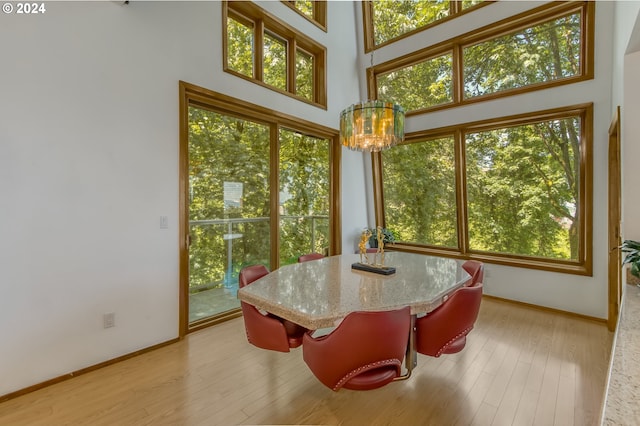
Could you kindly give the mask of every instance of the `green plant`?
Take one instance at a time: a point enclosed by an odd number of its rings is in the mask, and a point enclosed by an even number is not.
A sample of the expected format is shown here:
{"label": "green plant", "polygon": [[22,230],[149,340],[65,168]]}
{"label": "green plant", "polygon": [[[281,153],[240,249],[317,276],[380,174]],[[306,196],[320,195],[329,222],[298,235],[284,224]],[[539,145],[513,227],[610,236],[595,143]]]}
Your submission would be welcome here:
{"label": "green plant", "polygon": [[631,264],[630,270],[631,274],[636,277],[640,278],[640,242],[632,240],[625,240],[620,247],[621,251],[626,254],[623,264]]}
{"label": "green plant", "polygon": [[[395,243],[395,237],[393,231],[386,228],[381,228],[381,232],[383,237],[383,244],[391,243]],[[370,247],[377,247],[377,243],[378,237],[377,228],[368,229],[371,233],[370,242]]]}

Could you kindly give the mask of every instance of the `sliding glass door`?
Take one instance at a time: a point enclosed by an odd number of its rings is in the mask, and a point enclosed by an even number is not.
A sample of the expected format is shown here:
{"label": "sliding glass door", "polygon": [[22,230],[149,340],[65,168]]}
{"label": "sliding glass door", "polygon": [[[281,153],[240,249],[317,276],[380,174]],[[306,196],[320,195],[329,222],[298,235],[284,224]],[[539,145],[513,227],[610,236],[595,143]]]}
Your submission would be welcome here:
{"label": "sliding glass door", "polygon": [[326,139],[302,135],[301,133],[286,129],[280,129],[279,134],[279,253],[280,265],[294,263],[301,254],[315,252],[328,255],[329,249],[329,240],[330,160],[330,142]]}
{"label": "sliding glass door", "polygon": [[188,193],[189,207],[189,322],[192,323],[240,307],[236,296],[238,285],[238,272],[244,265],[260,263],[270,268],[270,126],[194,107],[189,107],[188,155],[189,159]]}
{"label": "sliding glass door", "polygon": [[299,255],[316,252],[327,255],[340,253],[339,219],[334,212],[339,196],[337,191],[339,151],[336,131],[315,124],[279,114],[185,83],[181,83],[181,187],[180,253],[181,265],[180,334],[185,335],[188,331],[241,315],[237,296],[239,271],[247,265],[262,264],[272,271],[285,264],[296,262]]}

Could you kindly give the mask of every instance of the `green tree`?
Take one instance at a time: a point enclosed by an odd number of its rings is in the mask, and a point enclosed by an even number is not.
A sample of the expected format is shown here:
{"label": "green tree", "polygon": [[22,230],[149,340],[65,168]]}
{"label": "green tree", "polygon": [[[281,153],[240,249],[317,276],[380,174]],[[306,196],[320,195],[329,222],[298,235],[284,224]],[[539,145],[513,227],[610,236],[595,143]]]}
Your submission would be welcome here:
{"label": "green tree", "polygon": [[376,0],[372,2],[373,12],[374,36],[375,44],[377,45],[392,39],[446,17],[450,15],[450,2],[447,0],[433,0],[429,1],[419,0]]}
{"label": "green tree", "polygon": [[467,134],[466,145],[466,167],[470,248],[476,250],[564,259],[577,259],[578,251],[577,214],[579,149],[578,140],[573,138],[579,133],[580,120],[575,118],[549,121],[528,125],[477,133]]}
{"label": "green tree", "polygon": [[385,204],[385,223],[394,230],[396,240],[405,242],[452,247],[457,247],[457,228],[455,180],[454,141],[452,137],[429,140],[398,146],[383,152],[383,189]]}
{"label": "green tree", "polygon": [[[245,262],[269,264],[269,229],[268,220],[270,208],[269,195],[269,127],[202,109],[191,107],[189,111],[189,173],[190,221],[217,220],[239,218],[263,218],[262,221],[246,223],[232,228],[232,232],[243,234],[242,240],[234,245],[234,258],[241,259]],[[224,236],[230,232],[227,224],[192,226],[191,232],[193,243],[190,252],[190,285],[203,285],[222,282],[227,266],[226,243]],[[238,206],[225,205],[224,182],[242,182],[242,198]]]}
{"label": "green tree", "polygon": [[323,253],[329,244],[329,191],[330,187],[329,160],[330,141],[303,135],[298,132],[280,129],[280,159],[279,184],[281,201],[280,248],[280,258],[282,264],[295,262],[300,254],[312,252]]}
{"label": "green tree", "polygon": [[465,98],[468,98],[573,76],[580,73],[581,13],[575,13],[501,37],[465,47],[463,53]]}

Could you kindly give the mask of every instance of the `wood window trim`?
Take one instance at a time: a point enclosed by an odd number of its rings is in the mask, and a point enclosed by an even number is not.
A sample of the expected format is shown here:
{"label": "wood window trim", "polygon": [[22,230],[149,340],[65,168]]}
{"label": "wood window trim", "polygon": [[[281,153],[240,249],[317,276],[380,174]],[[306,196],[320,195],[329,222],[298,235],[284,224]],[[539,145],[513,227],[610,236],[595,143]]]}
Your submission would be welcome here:
{"label": "wood window trim", "polygon": [[393,43],[434,27],[470,12],[495,2],[488,0],[462,10],[462,1],[450,1],[450,13],[448,16],[425,25],[405,33],[379,44],[375,44],[375,39],[374,34],[375,26],[373,20],[373,1],[362,1],[362,6],[364,41],[364,52],[368,53],[374,50]]}
{"label": "wood window trim", "polygon": [[[453,136],[455,140],[456,188],[459,248],[446,248],[421,244],[396,242],[389,247],[394,250],[465,259],[472,259],[495,264],[578,275],[592,276],[593,270],[593,194],[593,102],[576,105],[496,118],[433,129],[413,132],[406,135],[403,144],[415,143],[430,139]],[[572,261],[482,252],[470,250],[468,246],[468,222],[465,181],[464,135],[471,132],[487,130],[575,116],[581,116],[579,209],[580,235],[578,260]],[[382,174],[382,153],[371,153],[373,177],[374,208],[376,223],[382,226],[388,226],[385,222]]]}
{"label": "wood window trim", "polygon": [[[449,52],[453,53],[453,101],[406,112],[406,116],[417,115],[511,96],[592,79],[594,75],[595,2],[583,1],[581,2],[552,2],[475,30],[374,66],[367,68],[366,72],[368,95],[369,99],[378,99],[377,76],[417,64]],[[462,51],[464,47],[486,41],[554,19],[578,12],[582,12],[581,27],[583,41],[581,48],[581,71],[578,75],[496,92],[471,98],[464,99],[463,94],[464,89]]]}
{"label": "wood window trim", "polygon": [[[223,39],[223,71],[238,77],[262,86],[274,91],[326,110],[327,106],[327,76],[326,66],[327,48],[268,13],[258,6],[251,2],[239,1],[223,1],[222,25]],[[254,29],[254,75],[250,77],[233,70],[228,67],[227,19],[230,17],[244,24],[251,23]],[[263,35],[265,31],[287,41],[287,91],[267,84],[263,80],[263,62],[262,58],[264,42]],[[313,101],[295,94],[295,61],[290,54],[297,47],[313,56]]]}
{"label": "wood window trim", "polygon": [[310,17],[295,7],[295,3],[291,1],[284,0],[281,2],[309,21],[325,32],[327,32],[327,0],[318,1],[318,0],[312,2],[314,5],[314,10],[313,17]]}

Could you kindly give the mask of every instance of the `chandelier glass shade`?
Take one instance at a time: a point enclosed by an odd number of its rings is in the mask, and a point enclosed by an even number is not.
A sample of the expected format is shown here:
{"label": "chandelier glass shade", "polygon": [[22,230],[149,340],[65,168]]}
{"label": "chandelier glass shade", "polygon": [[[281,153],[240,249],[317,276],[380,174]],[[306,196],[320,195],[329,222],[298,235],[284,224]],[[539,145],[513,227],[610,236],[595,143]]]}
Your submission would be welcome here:
{"label": "chandelier glass shade", "polygon": [[388,102],[376,100],[370,100],[366,102],[354,104],[342,111],[340,117],[340,138],[342,145],[352,150],[375,152],[389,148],[401,142],[404,138],[404,123],[405,113],[401,106]]}

